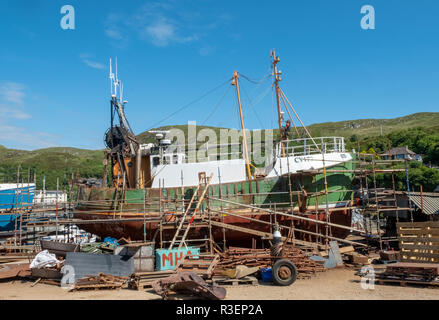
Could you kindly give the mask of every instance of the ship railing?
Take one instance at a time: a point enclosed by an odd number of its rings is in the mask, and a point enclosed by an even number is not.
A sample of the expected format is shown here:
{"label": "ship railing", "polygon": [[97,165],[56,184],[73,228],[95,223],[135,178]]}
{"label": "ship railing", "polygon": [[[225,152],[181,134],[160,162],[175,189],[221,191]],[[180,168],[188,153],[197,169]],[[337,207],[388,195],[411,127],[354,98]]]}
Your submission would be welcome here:
{"label": "ship railing", "polygon": [[[217,144],[207,142],[202,144],[174,145],[168,146],[159,156],[154,154],[155,160],[153,165],[162,164],[196,163],[214,161],[229,160],[244,159],[244,145],[241,143]],[[317,154],[340,153],[345,153],[345,144],[344,137],[334,137],[302,138],[281,141],[276,147],[275,152],[277,156],[281,156],[281,144],[283,144],[285,152],[288,156],[304,156]],[[253,151],[265,148],[265,142],[253,142],[248,145],[249,156],[252,157]],[[264,154],[271,154],[271,150],[265,150]]]}
{"label": "ship railing", "polygon": [[283,141],[278,145],[277,150],[277,154],[280,155],[281,149],[278,147],[283,144],[285,152],[288,156],[304,156],[317,154],[340,153],[345,153],[345,144],[344,137],[319,137],[317,138],[303,138]]}
{"label": "ship railing", "polygon": [[162,154],[160,164],[173,164],[186,163],[205,162],[223,160],[228,160],[243,159],[243,146],[241,143],[217,144],[207,142],[200,145],[199,144],[179,145],[170,145]]}

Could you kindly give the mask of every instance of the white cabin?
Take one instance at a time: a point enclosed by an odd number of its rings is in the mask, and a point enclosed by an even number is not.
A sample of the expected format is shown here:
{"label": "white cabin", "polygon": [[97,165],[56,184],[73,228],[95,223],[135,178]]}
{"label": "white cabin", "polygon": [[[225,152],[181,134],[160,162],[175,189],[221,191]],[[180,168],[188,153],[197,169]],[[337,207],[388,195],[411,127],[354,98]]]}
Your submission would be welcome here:
{"label": "white cabin", "polygon": [[[235,146],[234,151],[231,151],[228,145],[225,152],[221,152],[225,146],[219,146],[209,147],[205,145],[200,148],[181,146],[172,146],[167,143],[156,148],[156,153],[151,155],[151,176],[153,177],[152,188],[167,187],[189,187],[198,185],[198,173],[203,172],[208,176],[213,173],[212,184],[233,183],[247,180],[246,163],[241,146]],[[263,175],[267,177],[275,177],[306,170],[316,170],[337,165],[352,160],[352,155],[346,152],[344,138],[339,137],[312,138],[288,140],[278,144],[275,151],[267,160]],[[198,154],[204,154],[205,158],[200,161],[194,160]]]}

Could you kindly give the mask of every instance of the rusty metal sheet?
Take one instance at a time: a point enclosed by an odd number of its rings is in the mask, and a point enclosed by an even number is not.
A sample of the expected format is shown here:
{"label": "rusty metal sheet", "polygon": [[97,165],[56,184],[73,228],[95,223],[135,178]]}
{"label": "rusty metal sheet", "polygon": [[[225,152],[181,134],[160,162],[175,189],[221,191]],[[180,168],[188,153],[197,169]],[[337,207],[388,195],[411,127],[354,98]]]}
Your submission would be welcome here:
{"label": "rusty metal sheet", "polygon": [[165,299],[168,297],[170,291],[173,291],[185,294],[200,296],[200,297],[211,300],[219,300],[224,299],[226,295],[226,291],[224,288],[211,285],[209,285],[200,277],[196,273],[192,272],[182,272],[177,274],[161,280],[152,283],[152,286],[156,293],[160,295]]}
{"label": "rusty metal sheet", "polygon": [[62,278],[62,274],[60,270],[55,269],[43,268],[32,268],[31,271],[32,276],[36,278],[51,279],[60,279]]}
{"label": "rusty metal sheet", "polygon": [[25,277],[30,275],[30,267],[29,263],[25,263],[27,264],[22,264],[6,265],[0,268],[0,280],[16,278],[17,277]]}
{"label": "rusty metal sheet", "polygon": [[80,251],[80,247],[78,244],[64,243],[53,241],[40,240],[42,250],[48,250],[49,252],[54,254],[58,256],[66,257],[66,253],[69,252],[78,252]]}

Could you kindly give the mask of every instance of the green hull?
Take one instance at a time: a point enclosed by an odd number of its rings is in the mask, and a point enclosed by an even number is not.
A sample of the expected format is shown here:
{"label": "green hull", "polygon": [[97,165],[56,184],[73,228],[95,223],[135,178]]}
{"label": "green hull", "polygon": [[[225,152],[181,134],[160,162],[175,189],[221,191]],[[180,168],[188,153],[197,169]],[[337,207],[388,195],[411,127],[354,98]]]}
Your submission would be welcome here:
{"label": "green hull", "polygon": [[[308,207],[315,207],[317,201],[320,207],[328,204],[333,206],[338,203],[353,200],[352,183],[354,177],[354,160],[331,167],[329,171],[347,171],[338,173],[330,172],[327,175],[328,194],[325,193],[325,179],[324,174],[311,175],[301,174],[293,174],[280,177],[268,178],[261,178],[253,180],[217,185],[211,185],[208,193],[211,198],[225,199],[239,203],[267,207],[276,205],[278,209],[304,206],[304,199]],[[104,189],[100,188],[82,189],[78,198],[87,202],[78,205],[82,209],[92,206],[112,210],[136,210],[150,212],[170,211],[179,210],[176,200],[182,200],[182,187],[176,188],[163,188],[161,197],[164,201],[161,209],[159,204],[160,194],[160,189],[128,189],[123,192],[114,188]],[[184,188],[184,199],[189,201],[196,190],[196,186]],[[209,204],[212,209],[224,207],[223,202],[210,200]],[[303,190],[308,194],[305,198]],[[146,201],[146,205],[144,208],[144,196]],[[234,208],[229,203],[228,208]]]}

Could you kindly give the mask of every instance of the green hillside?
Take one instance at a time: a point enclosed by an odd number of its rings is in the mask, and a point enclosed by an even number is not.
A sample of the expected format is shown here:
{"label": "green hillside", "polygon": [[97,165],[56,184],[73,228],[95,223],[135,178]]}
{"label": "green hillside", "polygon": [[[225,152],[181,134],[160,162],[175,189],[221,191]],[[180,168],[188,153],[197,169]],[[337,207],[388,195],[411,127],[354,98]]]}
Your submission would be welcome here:
{"label": "green hillside", "polygon": [[[178,129],[183,131],[186,138],[188,135],[188,125],[176,125],[172,126],[165,126],[158,128],[149,130],[152,131],[168,131],[172,129]],[[137,134],[137,139],[142,143],[152,143],[156,142],[155,134],[150,133],[146,131],[138,135]],[[225,128],[206,126],[197,126],[196,129],[197,136],[199,132],[204,129],[213,129],[219,138],[221,128],[222,129],[227,129]]]}
{"label": "green hillside", "polygon": [[383,135],[385,135],[393,131],[418,127],[431,127],[438,126],[439,122],[439,112],[425,112],[392,119],[365,119],[322,123],[310,125],[309,128],[313,136],[332,136],[334,135],[349,138],[353,135],[360,137],[381,135],[381,127]]}
{"label": "green hillside", "polygon": [[28,182],[28,175],[32,178],[35,172],[37,179],[37,187],[42,188],[42,176],[46,175],[46,186],[50,189],[55,189],[57,177],[60,181],[60,188],[64,188],[67,184],[73,172],[74,176],[78,171],[81,177],[98,177],[102,176],[103,168],[103,161],[104,151],[99,151],[60,147],[61,148],[51,148],[29,151],[0,148],[0,182],[16,182],[18,170],[20,170],[21,181]]}
{"label": "green hillside", "polygon": [[[408,145],[413,151],[427,155],[423,158],[434,164],[439,164],[439,113],[418,113],[407,116],[391,119],[368,119],[323,123],[310,125],[308,128],[313,136],[342,136],[346,138],[348,150],[359,147],[362,152],[371,149],[379,153],[385,151],[390,141],[392,147]],[[66,188],[70,175],[79,173],[79,177],[102,177],[104,167],[103,162],[104,154],[103,150],[87,150],[72,148],[50,148],[31,151],[15,150],[0,146],[0,182],[16,182],[19,166],[23,182],[27,181],[28,175],[32,176],[36,173],[38,189],[42,187],[42,176],[46,175],[46,188],[51,189],[56,188],[56,178],[60,179],[61,188]],[[137,136],[141,143],[155,143],[155,135],[147,132],[143,132]],[[177,125],[161,127],[153,130],[168,130],[172,128],[181,129],[187,137],[188,125]],[[200,130],[207,128],[213,129],[219,138],[219,132],[223,128],[203,126],[197,126],[197,135]],[[279,137],[276,129],[274,138]],[[435,178],[428,183],[435,184]],[[298,129],[303,132],[302,128]]]}
{"label": "green hillside", "polygon": [[[336,122],[331,122],[312,124],[307,127],[313,136],[341,136],[350,139],[354,134],[359,138],[363,138],[369,136],[376,136],[381,135],[381,129],[383,136],[393,131],[418,127],[431,127],[438,126],[439,122],[439,112],[425,112],[423,113],[417,113],[407,116],[390,119],[369,119],[351,120]],[[142,143],[147,143],[155,141],[154,135],[147,132],[143,132],[137,136]],[[153,130],[168,130],[172,128],[177,128],[183,130],[187,135],[187,125],[176,125],[174,126],[164,126]],[[197,126],[197,132],[205,128],[211,128],[219,135],[220,128],[216,127],[202,126]],[[303,132],[303,129],[299,127],[299,131]],[[275,133],[278,137],[278,129]]]}

